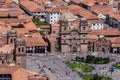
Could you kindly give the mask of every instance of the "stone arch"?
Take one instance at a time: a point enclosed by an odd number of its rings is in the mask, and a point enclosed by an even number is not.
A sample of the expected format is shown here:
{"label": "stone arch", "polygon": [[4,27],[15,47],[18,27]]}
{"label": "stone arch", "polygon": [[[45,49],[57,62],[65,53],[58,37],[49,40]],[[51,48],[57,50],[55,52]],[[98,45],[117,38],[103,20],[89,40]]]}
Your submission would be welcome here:
{"label": "stone arch", "polygon": [[105,52],[105,48],[102,48],[102,52]]}
{"label": "stone arch", "polygon": [[72,52],[77,52],[77,47],[75,46],[72,47]]}

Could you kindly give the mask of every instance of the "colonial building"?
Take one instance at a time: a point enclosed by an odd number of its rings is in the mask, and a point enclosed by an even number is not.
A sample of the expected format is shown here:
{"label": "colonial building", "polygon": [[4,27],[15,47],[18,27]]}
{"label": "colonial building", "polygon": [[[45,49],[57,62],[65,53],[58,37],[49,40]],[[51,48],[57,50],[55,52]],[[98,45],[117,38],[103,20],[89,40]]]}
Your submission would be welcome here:
{"label": "colonial building", "polygon": [[[88,51],[90,51],[90,52],[103,52],[103,53],[109,53],[110,52],[111,44],[110,40],[107,40],[103,35],[101,35],[98,37],[98,39],[96,38],[95,40],[93,39],[92,40],[89,38],[89,40],[88,40]],[[93,36],[93,35],[92,35]],[[89,37],[90,37],[90,36]]]}
{"label": "colonial building", "polygon": [[59,7],[51,8],[47,9],[46,16],[46,22],[49,22],[47,23],[51,24],[55,22],[58,22],[62,13],[65,11],[66,11],[67,7],[66,6],[63,6]]}
{"label": "colonial building", "polygon": [[100,31],[94,31],[87,35],[88,43],[88,50],[89,52],[93,52],[108,53],[120,53],[120,31],[116,29],[113,29],[112,27],[112,29]]}
{"label": "colonial building", "polygon": [[24,67],[25,67],[26,63],[26,54],[29,53],[43,53],[47,52],[47,43],[45,42],[44,41],[40,35],[38,34],[40,33],[37,33],[25,36],[18,36],[18,34],[16,30],[12,29],[3,34],[1,34],[1,41],[0,46],[1,44],[0,53],[0,63],[3,64],[7,64],[14,63],[18,65],[20,65]]}
{"label": "colonial building", "polygon": [[[20,3],[20,7],[27,13],[31,16],[37,18],[41,21],[45,21],[46,13],[45,9],[43,9],[45,8],[41,6],[36,3],[35,3],[31,1],[27,1],[29,0],[25,1],[21,1]],[[34,7],[31,7],[32,6]]]}
{"label": "colonial building", "polygon": [[4,65],[0,65],[0,80],[17,80],[15,79],[20,80],[21,80],[22,77],[22,80],[28,80],[28,75],[27,70],[19,66],[9,65],[11,66]]}
{"label": "colonial building", "polygon": [[55,52],[56,48],[58,51],[58,49],[62,52],[75,52],[86,51],[87,47],[87,43],[86,36],[89,32],[89,28],[86,20],[84,19],[76,19],[74,15],[67,10],[66,12],[61,15],[60,19],[59,24],[52,24],[51,27],[51,32],[50,36],[51,38],[49,39],[50,45],[54,45],[55,46],[50,46],[51,50],[51,51]]}
{"label": "colonial building", "polygon": [[102,29],[106,28],[106,24],[104,24],[104,22],[98,18],[99,17],[93,14],[89,11],[77,5],[71,4],[73,5],[69,5],[68,7],[70,10],[76,17],[81,18],[85,18],[87,21],[89,25],[91,30],[104,30]]}
{"label": "colonial building", "polygon": [[0,65],[0,80],[17,80],[15,79],[20,80],[21,80],[22,77],[22,80],[54,80],[50,78],[42,75],[36,72],[29,71],[22,67],[17,65],[12,65],[14,64],[10,65]]}

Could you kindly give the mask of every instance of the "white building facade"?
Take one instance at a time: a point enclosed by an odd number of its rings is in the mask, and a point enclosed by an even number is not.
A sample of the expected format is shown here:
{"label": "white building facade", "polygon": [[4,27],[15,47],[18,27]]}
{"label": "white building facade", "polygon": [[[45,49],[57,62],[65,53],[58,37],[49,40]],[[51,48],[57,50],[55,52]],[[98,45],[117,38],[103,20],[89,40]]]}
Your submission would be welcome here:
{"label": "white building facade", "polygon": [[93,30],[103,30],[105,28],[104,23],[90,23],[90,29]]}
{"label": "white building facade", "polygon": [[60,18],[60,14],[61,16],[60,12],[47,12],[46,15],[46,22],[50,24],[55,23],[53,22],[58,22]]}

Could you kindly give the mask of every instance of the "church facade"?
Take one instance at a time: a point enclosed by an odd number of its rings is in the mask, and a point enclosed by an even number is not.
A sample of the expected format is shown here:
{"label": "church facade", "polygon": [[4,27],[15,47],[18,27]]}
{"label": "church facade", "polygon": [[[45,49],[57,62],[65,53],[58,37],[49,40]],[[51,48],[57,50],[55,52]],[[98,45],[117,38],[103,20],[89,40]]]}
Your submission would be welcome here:
{"label": "church facade", "polygon": [[50,41],[50,45],[51,44],[53,45],[49,47],[51,47],[51,52],[55,52],[56,49],[59,49],[59,51],[64,52],[83,52],[87,50],[87,41],[86,36],[90,31],[90,30],[87,23],[86,19],[82,18],[83,19],[76,19],[74,15],[68,11],[67,11],[61,15],[58,25],[52,25],[51,28],[51,33],[50,35],[52,39],[53,37],[52,42],[52,44]]}

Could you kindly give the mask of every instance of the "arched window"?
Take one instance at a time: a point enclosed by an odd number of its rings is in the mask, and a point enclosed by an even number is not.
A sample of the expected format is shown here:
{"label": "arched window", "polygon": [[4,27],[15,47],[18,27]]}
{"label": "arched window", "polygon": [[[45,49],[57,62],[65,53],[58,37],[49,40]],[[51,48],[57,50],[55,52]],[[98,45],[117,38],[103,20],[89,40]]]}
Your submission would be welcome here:
{"label": "arched window", "polygon": [[18,49],[18,52],[20,52],[20,46]]}
{"label": "arched window", "polygon": [[13,43],[13,41],[14,40],[10,39],[10,43]]}
{"label": "arched window", "polygon": [[87,29],[85,28],[87,27],[83,27],[83,30]]}
{"label": "arched window", "polygon": [[24,47],[22,47],[22,52],[24,52]]}
{"label": "arched window", "polygon": [[15,43],[15,38],[14,41]]}

